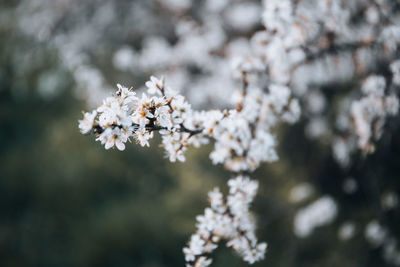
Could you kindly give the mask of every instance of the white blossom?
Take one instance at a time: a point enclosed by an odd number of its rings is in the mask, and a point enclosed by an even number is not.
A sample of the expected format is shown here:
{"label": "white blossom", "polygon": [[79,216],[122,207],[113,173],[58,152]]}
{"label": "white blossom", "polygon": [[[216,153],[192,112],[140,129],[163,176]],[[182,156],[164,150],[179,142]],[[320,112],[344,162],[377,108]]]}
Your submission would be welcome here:
{"label": "white blossom", "polygon": [[125,144],[123,143],[126,143],[131,133],[131,131],[130,130],[126,130],[116,127],[114,128],[108,128],[102,133],[99,136],[96,140],[102,142],[100,143],[105,145],[105,149],[109,149],[113,147],[114,145],[121,151],[125,149]]}
{"label": "white blossom", "polygon": [[342,241],[346,241],[350,239],[354,236],[356,229],[355,224],[352,222],[344,222],[340,227],[338,231],[338,238]]}
{"label": "white blossom", "polygon": [[93,129],[95,117],[97,116],[97,110],[96,112],[95,110],[90,113],[88,112],[84,113],[84,116],[83,120],[79,120],[79,128],[82,134],[86,134],[90,132]]}
{"label": "white blossom", "polygon": [[393,76],[392,80],[394,85],[400,86],[400,60],[395,60],[397,61],[392,62],[390,66],[390,70],[392,71],[393,75]]}
{"label": "white blossom", "polygon": [[294,232],[297,236],[302,238],[307,237],[312,233],[315,228],[325,225],[333,221],[337,214],[337,204],[331,197],[325,196],[320,198],[306,207],[297,212],[294,221]]}
{"label": "white blossom", "polygon": [[368,223],[365,229],[365,236],[368,242],[369,242],[374,246],[378,246],[382,244],[385,240],[386,234],[387,234],[385,229],[382,227],[380,223],[374,220]]}
{"label": "white blossom", "polygon": [[151,76],[150,79],[150,81],[147,81],[145,84],[148,89],[148,94],[157,94],[161,95],[161,90],[164,90],[164,78],[159,79],[154,76]]}
{"label": "white blossom", "polygon": [[302,183],[297,185],[290,190],[289,196],[289,200],[294,203],[295,203],[301,202],[307,199],[313,192],[313,188],[310,184],[306,183]]}

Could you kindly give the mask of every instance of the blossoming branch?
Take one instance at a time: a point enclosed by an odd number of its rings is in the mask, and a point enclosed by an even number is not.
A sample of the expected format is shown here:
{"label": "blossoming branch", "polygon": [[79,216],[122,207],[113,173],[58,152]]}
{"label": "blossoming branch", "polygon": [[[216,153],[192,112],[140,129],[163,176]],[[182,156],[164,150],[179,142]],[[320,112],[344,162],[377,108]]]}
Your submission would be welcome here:
{"label": "blossoming branch", "polygon": [[[210,158],[214,164],[224,164],[225,168],[235,173],[247,173],[256,169],[261,162],[278,160],[275,136],[270,132],[279,120],[294,123],[300,116],[298,102],[290,97],[290,90],[285,86],[272,85],[265,91],[258,88],[248,86],[246,73],[243,73],[243,88],[238,91],[236,109],[226,110],[194,111],[184,97],[165,85],[164,80],[153,77],[145,84],[148,89],[140,98],[132,90],[119,85],[115,96],[106,98],[101,106],[91,112],[84,113],[84,119],[79,121],[79,128],[83,134],[94,133],[107,150],[114,146],[123,151],[127,142],[132,139],[142,146],[150,146],[149,141],[157,130],[162,138],[162,145],[170,161],[185,161],[185,152],[190,145],[197,147],[212,140],[215,142],[214,149],[210,154]],[[198,216],[198,232],[192,236],[188,247],[184,248],[185,258],[190,266],[206,266],[212,262],[206,255],[216,248],[218,241],[222,238],[229,240],[227,245],[233,247],[247,262],[252,263],[264,257],[266,243],[257,244],[255,233],[255,221],[248,209],[256,193],[258,183],[240,175],[229,181],[230,194],[225,201],[217,189],[209,193],[212,208],[206,208],[204,216]]]}

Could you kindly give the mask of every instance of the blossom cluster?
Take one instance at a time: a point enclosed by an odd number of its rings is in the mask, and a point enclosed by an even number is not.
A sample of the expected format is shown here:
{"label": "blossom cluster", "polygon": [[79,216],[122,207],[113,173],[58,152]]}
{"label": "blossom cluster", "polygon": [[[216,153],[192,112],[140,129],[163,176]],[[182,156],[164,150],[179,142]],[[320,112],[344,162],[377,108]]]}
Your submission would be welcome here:
{"label": "blossom cluster", "polygon": [[351,114],[355,127],[355,131],[358,137],[358,146],[364,150],[373,150],[373,145],[369,142],[373,136],[377,139],[382,135],[383,125],[387,116],[393,116],[398,114],[399,106],[399,99],[393,94],[387,96],[384,91],[386,86],[386,82],[384,77],[372,75],[368,77],[363,84],[362,89],[363,96],[360,100],[352,102],[351,109]]}
{"label": "blossom cluster", "polygon": [[386,261],[396,266],[400,265],[400,249],[396,239],[391,236],[389,230],[379,222],[375,220],[372,220],[366,225],[365,230],[365,237],[370,244],[374,247],[378,247],[382,246],[383,250],[383,256]]}
{"label": "blossom cluster", "polygon": [[[344,167],[350,163],[350,156],[357,148],[367,152],[373,152],[372,139],[379,140],[388,117],[398,114],[398,98],[395,87],[399,85],[399,61],[393,61],[400,42],[399,16],[392,13],[393,1],[344,1],[338,0],[328,1],[291,1],[265,0],[262,20],[266,29],[254,34],[250,41],[253,47],[253,63],[260,59],[267,68],[269,79],[275,83],[287,85],[304,106],[308,123],[305,129],[307,136],[331,143],[334,156]],[[334,116],[336,121],[334,128],[328,129],[329,118],[326,111],[328,103],[325,99],[324,86],[343,83],[355,78],[365,80],[362,90],[364,97],[360,100],[356,99],[354,90],[350,91],[342,101]],[[391,75],[376,73],[376,61],[390,67]],[[380,77],[379,81],[374,83],[373,77]],[[353,24],[357,17],[357,25]]]}
{"label": "blossom cluster", "polygon": [[236,101],[237,109],[228,111],[225,115],[219,111],[212,111],[204,122],[204,132],[215,139],[215,147],[210,156],[214,164],[223,163],[227,169],[235,172],[255,170],[261,162],[271,162],[279,160],[275,150],[276,143],[275,138],[270,132],[273,127],[280,121],[284,121],[290,123],[296,122],[300,115],[300,107],[295,99],[290,100],[290,91],[287,87],[275,85],[270,85],[267,94],[258,88],[247,88],[246,92],[237,92]]}
{"label": "blossom cluster", "polygon": [[[233,96],[237,108],[226,110],[194,111],[184,97],[165,85],[164,79],[153,77],[145,84],[148,90],[139,98],[133,90],[119,85],[115,96],[106,98],[96,110],[84,114],[84,118],[79,121],[79,128],[83,134],[93,133],[106,149],[114,147],[124,151],[126,142],[132,138],[142,146],[150,146],[149,141],[153,136],[155,131],[159,132],[162,138],[162,144],[171,162],[186,160],[184,153],[190,144],[197,147],[211,140],[215,143],[214,150],[209,154],[213,164],[224,164],[225,168],[236,173],[250,172],[254,170],[263,162],[270,162],[278,160],[275,137],[271,132],[279,121],[294,123],[300,117],[300,108],[296,99],[292,99],[290,91],[286,86],[272,84],[264,91],[256,87],[247,86],[247,72],[243,77],[244,87]],[[199,255],[210,252],[216,247],[215,243],[222,238],[230,240],[227,244],[234,248],[244,260],[252,263],[264,257],[266,244],[256,244],[254,220],[248,210],[259,184],[242,175],[228,182],[231,194],[224,200],[218,189],[210,192],[211,208],[206,209],[204,216],[198,217],[198,233],[192,236],[189,247],[185,249],[187,262],[194,262],[195,266],[207,266],[212,260]]]}
{"label": "blossom cluster", "polygon": [[313,232],[315,228],[328,224],[334,220],[338,212],[337,204],[331,197],[327,196],[323,196],[312,203],[306,207],[298,211],[295,217],[294,222],[294,231],[297,236],[303,238],[309,236]]}
{"label": "blossom cluster", "polygon": [[183,97],[168,87],[164,87],[164,80],[151,77],[151,80],[146,83],[149,95],[143,93],[140,99],[132,90],[118,84],[118,90],[115,96],[106,98],[101,106],[90,113],[85,113],[83,120],[79,120],[79,127],[82,133],[85,134],[92,132],[98,136],[96,140],[102,142],[107,150],[115,145],[120,150],[125,150],[125,144],[131,137],[142,146],[149,146],[149,140],[154,136],[153,131],[159,131],[162,136],[163,144],[168,156],[172,162],[177,160],[184,161],[184,152],[190,144],[197,145],[204,141],[193,135],[199,131],[198,129],[188,130],[184,125],[184,121],[188,115],[192,112],[190,106]]}
{"label": "blossom cluster", "polygon": [[217,187],[208,194],[211,206],[205,209],[204,214],[197,217],[197,232],[192,235],[187,247],[183,249],[188,266],[201,267],[210,265],[212,261],[206,256],[216,249],[220,240],[223,239],[227,240],[227,246],[233,248],[243,259],[251,264],[264,258],[267,246],[267,243],[257,243],[257,239],[255,235],[255,224],[253,216],[249,211],[249,206],[256,194],[259,182],[250,180],[248,176],[239,176],[228,181],[229,189],[229,195],[225,198]]}
{"label": "blossom cluster", "polygon": [[351,160],[350,155],[358,148],[366,154],[374,152],[376,144],[380,139],[384,131],[384,128],[390,118],[399,114],[399,99],[396,93],[396,61],[391,66],[393,73],[393,79],[390,80],[381,75],[370,75],[363,79],[361,86],[361,98],[348,101],[342,102],[342,110],[338,116],[336,122],[340,135],[335,137],[332,145],[334,156],[343,166],[348,166]]}
{"label": "blossom cluster", "polygon": [[214,164],[223,163],[227,169],[238,172],[256,169],[261,162],[267,161],[271,162],[278,159],[275,149],[276,143],[275,138],[270,132],[271,128],[280,120],[292,123],[299,119],[300,109],[297,100],[290,100],[290,90],[285,86],[271,85],[267,94],[257,88],[248,88],[245,93],[240,93],[236,100],[238,109],[229,110],[193,111],[189,103],[180,95],[164,84],[164,80],[152,76],[150,81],[146,82],[147,90],[139,99],[134,91],[119,85],[115,96],[106,98],[101,106],[90,113],[85,113],[83,120],[79,120],[79,127],[83,135],[92,132],[98,135],[97,140],[104,144],[106,149],[116,146],[120,150],[124,150],[126,142],[132,137],[142,146],[149,146],[149,141],[153,136],[154,131],[159,131],[162,137],[162,144],[171,162],[186,160],[184,154],[189,144],[197,147],[211,139],[215,140],[215,149],[211,152],[210,157]]}

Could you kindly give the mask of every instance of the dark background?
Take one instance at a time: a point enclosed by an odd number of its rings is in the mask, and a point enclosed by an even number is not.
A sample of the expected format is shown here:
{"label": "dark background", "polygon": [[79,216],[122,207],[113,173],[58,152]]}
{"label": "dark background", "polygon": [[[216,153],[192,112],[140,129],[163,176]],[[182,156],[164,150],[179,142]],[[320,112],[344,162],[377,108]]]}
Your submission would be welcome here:
{"label": "dark background", "polygon": [[[226,182],[231,175],[219,166],[213,166],[208,158],[211,145],[189,151],[186,162],[173,164],[164,158],[162,149],[158,147],[159,139],[153,140],[148,150],[132,143],[123,153],[116,150],[107,151],[91,137],[80,135],[77,120],[87,105],[73,96],[73,89],[76,85],[68,69],[63,66],[54,47],[22,33],[16,25],[15,11],[20,1],[2,1],[0,5],[0,258],[0,266],[8,267],[19,266],[147,266],[184,266],[183,247],[195,229],[195,218],[207,205],[207,192],[217,185],[226,192]],[[376,219],[388,226],[393,236],[399,236],[400,213],[398,207],[388,211],[382,209],[381,194],[388,191],[399,194],[400,132],[397,119],[392,119],[374,155],[354,155],[354,164],[346,170],[341,169],[332,158],[329,146],[323,142],[309,141],[304,135],[304,120],[289,128],[278,128],[280,162],[264,165],[251,176],[260,182],[259,193],[252,208],[257,216],[259,240],[268,242],[269,250],[264,260],[253,266],[326,266],[391,266],[383,260],[382,247],[371,247],[364,238],[364,227],[370,220]],[[298,209],[323,195],[330,195],[337,201],[339,212],[334,223],[316,229],[310,237],[301,240],[293,234],[293,219]],[[248,266],[222,243],[215,253],[213,266]],[[140,84],[146,77],[132,77],[100,62],[109,62],[109,56],[106,52],[98,65],[106,71],[109,83],[114,84],[121,79]],[[309,182],[314,188],[314,193],[304,202],[294,204],[289,201],[289,191],[300,182]],[[49,96],[40,93],[40,76],[50,71],[57,82],[57,91]],[[350,220],[356,224],[356,232],[353,238],[344,242],[339,240],[337,233],[341,224]],[[352,195],[343,192],[343,180],[352,176],[358,182],[358,188]],[[105,41],[112,50],[112,40]],[[122,9],[126,1],[121,1]]]}

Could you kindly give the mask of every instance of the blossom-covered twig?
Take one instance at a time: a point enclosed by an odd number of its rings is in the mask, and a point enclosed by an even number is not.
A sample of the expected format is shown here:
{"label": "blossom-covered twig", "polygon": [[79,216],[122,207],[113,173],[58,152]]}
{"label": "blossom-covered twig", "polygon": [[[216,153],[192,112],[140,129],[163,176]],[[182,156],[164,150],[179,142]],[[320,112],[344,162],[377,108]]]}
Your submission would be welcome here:
{"label": "blossom-covered twig", "polygon": [[183,249],[188,266],[200,267],[210,265],[212,260],[206,257],[218,246],[218,242],[222,239],[228,240],[227,246],[232,247],[243,259],[251,264],[263,258],[267,247],[267,243],[257,243],[257,239],[255,235],[255,224],[253,216],[249,212],[249,205],[255,196],[258,186],[258,182],[252,181],[247,176],[239,176],[229,180],[228,184],[230,188],[228,197],[224,199],[222,194],[217,187],[208,194],[211,206],[205,209],[204,215],[197,216],[197,232],[193,234],[187,247]]}
{"label": "blossom-covered twig", "polygon": [[[226,110],[194,111],[184,97],[178,94],[164,84],[164,79],[151,78],[146,84],[148,95],[144,93],[140,99],[132,90],[119,85],[115,96],[107,98],[95,111],[84,113],[84,119],[79,121],[79,128],[83,134],[94,133],[107,150],[115,145],[120,150],[124,150],[126,142],[132,137],[143,146],[149,146],[149,140],[153,137],[154,131],[158,131],[162,138],[162,144],[171,162],[185,160],[184,153],[189,145],[198,146],[211,140],[215,142],[214,149],[209,156],[214,164],[222,164],[230,171],[244,174],[255,170],[261,162],[278,160],[275,137],[270,133],[273,128],[280,120],[292,123],[298,119],[300,110],[297,101],[290,98],[290,90],[284,86],[271,84],[266,92],[258,88],[248,86],[246,72],[242,72],[244,88],[236,96],[236,109]],[[210,192],[211,208],[207,208],[204,216],[198,216],[198,232],[192,237],[188,247],[183,250],[189,266],[208,266],[212,261],[206,257],[215,247],[220,238],[229,239],[228,245],[233,247],[247,262],[252,263],[264,257],[266,243],[257,244],[254,219],[248,210],[259,184],[240,174],[237,178],[229,180],[230,193],[225,201],[218,189]]]}

